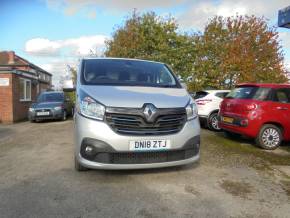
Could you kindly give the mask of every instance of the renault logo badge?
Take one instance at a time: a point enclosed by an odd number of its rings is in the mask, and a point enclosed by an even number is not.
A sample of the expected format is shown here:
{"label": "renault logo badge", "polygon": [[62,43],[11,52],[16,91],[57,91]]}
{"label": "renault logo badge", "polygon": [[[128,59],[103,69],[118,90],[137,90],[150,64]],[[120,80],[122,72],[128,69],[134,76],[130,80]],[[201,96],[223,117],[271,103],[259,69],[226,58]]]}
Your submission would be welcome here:
{"label": "renault logo badge", "polygon": [[144,109],[143,112],[145,117],[148,122],[152,122],[154,121],[157,110],[155,106],[152,104],[147,104]]}

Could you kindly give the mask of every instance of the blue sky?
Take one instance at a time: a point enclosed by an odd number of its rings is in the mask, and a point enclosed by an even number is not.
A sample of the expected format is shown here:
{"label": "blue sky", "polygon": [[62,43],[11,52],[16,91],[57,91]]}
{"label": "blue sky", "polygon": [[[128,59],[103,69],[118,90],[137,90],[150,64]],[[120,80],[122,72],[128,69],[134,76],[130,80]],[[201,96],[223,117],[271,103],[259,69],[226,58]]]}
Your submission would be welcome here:
{"label": "blue sky", "polygon": [[[234,1],[228,0],[181,0],[177,1],[169,0],[166,1],[160,0],[135,1],[131,0],[24,0],[0,0],[0,50],[14,50],[17,54],[38,65],[55,75],[53,81],[56,85],[61,77],[67,73],[67,64],[76,65],[79,58],[90,54],[90,50],[101,54],[104,48],[104,40],[109,38],[115,27],[123,22],[125,17],[135,8],[140,12],[149,11],[154,11],[161,16],[169,14],[173,15],[178,21],[181,31],[202,30],[207,20],[215,15],[231,16],[237,14],[253,14],[257,16],[264,16],[269,19],[269,25],[276,25],[277,21],[277,10],[290,5],[289,0],[270,0],[266,2],[262,0],[238,0]],[[290,31],[279,28],[281,42],[285,54],[285,65],[290,69]]]}

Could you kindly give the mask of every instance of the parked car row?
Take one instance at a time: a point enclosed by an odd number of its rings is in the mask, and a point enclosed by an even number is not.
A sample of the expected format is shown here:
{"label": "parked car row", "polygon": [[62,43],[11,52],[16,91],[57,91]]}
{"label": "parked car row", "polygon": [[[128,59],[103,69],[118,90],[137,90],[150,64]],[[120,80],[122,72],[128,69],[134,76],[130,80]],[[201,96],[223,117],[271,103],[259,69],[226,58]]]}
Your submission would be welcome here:
{"label": "parked car row", "polygon": [[255,139],[256,143],[262,148],[270,150],[277,148],[281,144],[283,140],[290,140],[290,84],[258,84],[248,83],[246,84],[241,84],[231,91],[225,90],[216,91],[216,90],[197,92],[194,97],[198,106],[198,112],[201,122],[205,123],[211,130],[222,130],[229,136],[236,136],[240,135]]}
{"label": "parked car row", "polygon": [[[77,75],[75,125],[75,169],[81,171],[89,168],[96,169],[134,169],[176,166],[196,162],[200,157],[200,125],[198,117],[211,129],[216,131],[223,130],[229,135],[242,135],[256,139],[258,145],[266,149],[276,149],[282,141],[290,139],[290,85],[256,84],[242,84],[231,90],[218,90],[202,91],[195,93],[194,100],[190,96],[169,67],[165,64],[158,62],[130,59],[106,58],[83,59]],[[32,104],[29,110],[29,117],[32,122],[44,119],[66,119],[67,115],[72,113],[73,106],[63,92],[44,92],[38,98],[36,103]]]}

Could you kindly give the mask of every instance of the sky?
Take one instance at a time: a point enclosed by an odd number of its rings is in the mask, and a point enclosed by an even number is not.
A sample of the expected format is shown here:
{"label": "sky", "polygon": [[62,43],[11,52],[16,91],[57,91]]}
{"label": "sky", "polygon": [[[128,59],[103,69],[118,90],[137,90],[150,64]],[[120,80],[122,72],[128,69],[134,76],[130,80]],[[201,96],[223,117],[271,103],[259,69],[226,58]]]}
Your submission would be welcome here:
{"label": "sky", "polygon": [[[135,9],[139,12],[153,11],[162,16],[170,15],[176,18],[180,31],[202,31],[209,19],[216,15],[229,16],[238,15],[250,15],[263,16],[267,18],[270,26],[277,26],[278,10],[286,7],[290,5],[290,0],[181,0],[177,1],[169,0],[166,1],[162,0],[91,0],[0,0],[0,50],[13,50],[18,55],[41,67],[49,72],[53,74],[53,84],[57,86],[62,76],[68,75],[68,65],[72,66],[76,66],[80,58],[87,56],[93,53],[101,55],[104,50],[104,44],[105,40],[110,38],[117,26],[122,24],[127,16]],[[290,69],[290,30],[282,28],[278,28],[279,38],[285,57],[285,67]]]}

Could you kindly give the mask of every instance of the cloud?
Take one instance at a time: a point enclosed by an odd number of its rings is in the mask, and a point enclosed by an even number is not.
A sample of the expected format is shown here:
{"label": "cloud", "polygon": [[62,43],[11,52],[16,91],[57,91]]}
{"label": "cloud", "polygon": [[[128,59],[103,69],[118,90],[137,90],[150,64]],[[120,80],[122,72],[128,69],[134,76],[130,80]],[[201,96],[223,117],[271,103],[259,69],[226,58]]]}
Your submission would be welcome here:
{"label": "cloud", "polygon": [[[106,11],[112,11],[127,12],[132,10],[136,8],[138,10],[146,10],[151,9],[151,10],[159,8],[169,8],[181,5],[188,0],[178,0],[180,1],[172,0],[166,0],[168,1],[160,0],[148,0],[144,1],[128,0],[46,0],[48,8],[59,9],[64,10],[65,14],[70,15],[76,14],[82,10],[93,9],[100,8]],[[87,16],[90,18],[93,16]]]}
{"label": "cloud", "polygon": [[281,40],[281,44],[284,50],[285,49],[290,50],[290,32],[280,32],[279,35],[279,40]]}
{"label": "cloud", "polygon": [[91,19],[95,19],[96,17],[96,11],[94,10],[92,11],[90,11],[87,15],[87,17]]}
{"label": "cloud", "polygon": [[77,7],[73,6],[68,6],[70,7],[66,7],[64,11],[64,14],[70,16],[75,15],[77,13],[78,9]]}
{"label": "cloud", "polygon": [[41,38],[37,38],[29,40],[28,40],[25,45],[25,51],[30,54],[35,55],[39,55],[44,56],[48,54],[49,55],[55,56],[59,54],[59,50],[61,46],[61,44],[60,43],[55,41],[51,41],[47,39]]}
{"label": "cloud", "polygon": [[209,19],[216,15],[231,16],[238,14],[243,15],[245,14],[261,16],[271,19],[275,18],[277,21],[277,14],[278,10],[289,5],[289,0],[235,0],[218,0],[220,1],[212,0],[178,0],[180,1],[172,0],[148,0],[144,1],[128,0],[46,0],[47,6],[54,9],[63,11],[67,15],[74,15],[82,11],[86,12],[86,17],[94,19],[96,18],[95,10],[100,9],[104,11],[117,12],[127,12],[131,11],[135,8],[140,11],[146,10],[167,9],[172,9],[176,7],[183,7],[185,10],[177,14],[179,22],[182,28],[192,28],[201,29]]}
{"label": "cloud", "polygon": [[250,15],[263,16],[271,20],[275,20],[275,24],[278,16],[278,10],[285,7],[289,4],[289,0],[274,0],[270,1],[260,0],[237,0],[235,1],[229,0],[213,1],[207,0],[200,0],[196,1],[187,8],[189,8],[186,12],[179,15],[178,20],[182,28],[195,28],[201,30],[210,18],[216,15],[225,16],[233,16],[237,14],[242,15]]}
{"label": "cloud", "polygon": [[79,59],[68,58],[70,59],[51,59],[47,61],[47,62],[43,64],[39,64],[40,67],[48,72],[52,73],[52,84],[56,87],[54,88],[59,88],[61,84],[61,81],[66,78],[70,78],[71,74],[70,76],[69,67],[67,66],[73,67],[77,67],[79,61],[77,60]]}
{"label": "cloud", "polygon": [[104,50],[105,46],[104,42],[108,37],[101,35],[94,35],[92,36],[82,36],[78,38],[70,38],[62,40],[51,40],[44,38],[34,38],[27,41],[25,45],[25,52],[33,56],[37,57],[42,64],[39,64],[40,67],[53,74],[52,82],[55,87],[59,87],[62,79],[70,74],[68,70],[68,66],[76,67],[81,57],[90,56],[93,54],[99,56],[103,55]]}
{"label": "cloud", "polygon": [[58,55],[67,56],[84,56],[91,55],[92,51],[98,55],[102,55],[103,49],[104,49],[105,41],[108,37],[101,35],[95,35],[91,36],[82,36],[78,38],[71,38],[63,40],[51,40],[44,38],[36,38],[28,40],[25,45],[25,50],[28,54],[36,56],[60,56]]}

